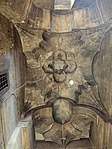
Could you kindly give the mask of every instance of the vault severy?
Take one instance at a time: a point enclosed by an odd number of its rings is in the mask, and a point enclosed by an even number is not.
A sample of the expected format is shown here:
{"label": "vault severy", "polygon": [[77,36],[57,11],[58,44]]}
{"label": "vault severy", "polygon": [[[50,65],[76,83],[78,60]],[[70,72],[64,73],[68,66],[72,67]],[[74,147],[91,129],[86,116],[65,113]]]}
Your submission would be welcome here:
{"label": "vault severy", "polygon": [[[74,26],[74,10],[68,9],[63,11],[59,9],[49,11],[53,5],[48,7],[48,9],[42,5],[37,5],[33,3],[32,4],[29,11],[28,18],[22,22],[23,24],[17,24],[17,27],[20,32],[24,44],[24,50],[27,60],[27,83],[25,84],[26,102],[24,109],[25,116],[32,115],[34,128],[35,132],[35,140],[40,141],[48,141],[57,143],[60,146],[68,146],[71,142],[78,141],[82,139],[88,139],[92,138],[90,135],[92,130],[94,132],[93,122],[96,126],[99,122],[98,114],[103,121],[107,123],[112,123],[110,113],[108,113],[108,107],[104,102],[107,96],[108,89],[102,88],[103,84],[99,78],[99,76],[104,76],[100,73],[105,74],[103,67],[106,68],[107,64],[105,61],[101,66],[101,62],[108,57],[111,61],[111,57],[106,54],[112,52],[107,49],[107,53],[103,50],[101,41],[104,34],[108,27],[107,24],[94,28],[87,28],[83,30],[77,29],[73,29],[77,26]],[[40,24],[42,23],[45,25],[42,21],[45,19],[45,11],[50,15],[50,27],[43,26],[48,29],[44,31],[38,28],[38,19],[40,19]],[[79,1],[81,7],[77,6],[82,10],[75,10],[78,11],[85,12],[86,8],[88,13],[90,9],[98,6],[96,2],[91,4],[92,3],[82,3],[82,1]],[[94,19],[100,18],[98,12],[97,15],[90,17]],[[107,71],[106,77],[111,72]],[[29,23],[29,19],[33,19],[33,21]],[[35,41],[33,41],[35,35],[37,37]],[[99,94],[105,92],[105,95]],[[85,17],[87,13],[84,13],[84,18]],[[23,39],[24,34],[26,38]],[[99,128],[94,130],[101,130]],[[104,58],[102,60],[102,54]],[[102,66],[102,69],[99,67]],[[101,70],[101,73],[98,71]],[[93,136],[95,133],[92,133]],[[25,44],[27,45],[25,48]]]}
{"label": "vault severy", "polygon": [[[33,112],[34,116],[34,124],[36,140],[39,141],[49,141],[54,142],[62,146],[65,146],[71,142],[71,141],[78,140],[90,137],[91,125],[93,121],[91,118],[86,116],[87,113],[85,108],[95,111],[90,115],[94,117],[94,112],[100,116],[105,122],[110,123],[112,122],[110,117],[100,98],[96,81],[95,81],[93,72],[91,68],[92,67],[95,69],[93,66],[94,59],[96,54],[99,50],[99,42],[101,39],[103,32],[96,32],[97,37],[98,36],[97,40],[94,41],[93,48],[91,47],[90,51],[84,47],[87,43],[82,40],[82,35],[81,31],[73,30],[75,31],[67,32],[63,33],[46,30],[43,34],[43,41],[41,41],[38,48],[30,53],[26,53],[28,62],[30,62],[28,66],[29,69],[28,76],[34,73],[35,69],[35,75],[32,75],[35,78],[29,77],[31,79],[35,79],[37,76],[37,81],[29,80],[30,83],[26,87],[26,98],[28,101],[28,98],[32,99],[35,106],[29,109],[26,114]],[[76,110],[76,107],[81,107],[85,109],[82,117],[80,114],[79,109]],[[32,59],[28,56],[33,55],[34,59],[30,60]],[[94,34],[91,40],[94,40]],[[71,79],[74,83],[70,83]],[[87,53],[91,52],[91,54]]]}

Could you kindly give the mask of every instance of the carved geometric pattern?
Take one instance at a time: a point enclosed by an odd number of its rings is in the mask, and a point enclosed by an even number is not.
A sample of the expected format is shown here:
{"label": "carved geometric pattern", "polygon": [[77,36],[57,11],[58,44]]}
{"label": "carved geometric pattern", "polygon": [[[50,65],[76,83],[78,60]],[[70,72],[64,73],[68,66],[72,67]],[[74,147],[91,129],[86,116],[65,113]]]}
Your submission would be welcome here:
{"label": "carved geometric pattern", "polygon": [[[85,39],[85,42],[81,40],[82,35],[80,31],[62,34],[57,35],[57,34],[46,31],[43,36],[44,36],[44,41],[40,43],[40,49],[33,53],[29,61],[29,62],[33,62],[33,67],[29,64],[29,68],[30,72],[35,72],[36,76],[38,80],[28,85],[27,89],[29,97],[36,99],[35,101],[36,105],[31,107],[30,109],[26,111],[26,115],[32,112],[34,117],[35,127],[35,131],[40,137],[36,140],[42,139],[46,141],[53,141],[59,144],[65,145],[72,140],[79,139],[83,137],[89,137],[89,133],[91,122],[92,121],[86,118],[82,120],[76,115],[75,111],[76,107],[81,107],[85,109],[90,109],[98,115],[107,123],[112,124],[112,119],[102,101],[99,90],[99,86],[95,78],[94,70],[96,70],[96,61],[97,61],[96,57],[98,52],[100,52],[100,44],[105,28],[103,27],[102,32],[98,31],[88,35],[90,39]],[[28,91],[31,86],[34,92]],[[54,40],[58,41],[59,46]],[[84,124],[81,123],[83,120]],[[47,114],[47,110],[49,111]],[[76,123],[78,120],[78,124]],[[58,136],[58,138],[55,137]]]}
{"label": "carved geometric pattern", "polygon": [[43,67],[43,68],[45,72],[46,73],[53,74],[54,81],[56,81],[58,83],[62,83],[67,80],[66,79],[66,78],[68,74],[75,72],[75,71],[77,67],[77,63],[76,65],[74,54],[69,52],[66,53],[66,52],[59,49],[59,51],[55,53],[54,53],[53,57],[53,61],[49,61],[45,62],[44,66]]}

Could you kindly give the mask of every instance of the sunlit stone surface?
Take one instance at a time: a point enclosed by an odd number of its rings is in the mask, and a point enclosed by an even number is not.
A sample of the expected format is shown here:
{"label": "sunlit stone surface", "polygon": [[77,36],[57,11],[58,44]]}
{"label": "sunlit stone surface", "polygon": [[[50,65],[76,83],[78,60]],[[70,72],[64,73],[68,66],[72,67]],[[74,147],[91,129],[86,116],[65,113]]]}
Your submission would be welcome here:
{"label": "sunlit stone surface", "polygon": [[54,9],[61,10],[67,10],[71,9],[73,5],[75,0],[55,0],[54,5]]}

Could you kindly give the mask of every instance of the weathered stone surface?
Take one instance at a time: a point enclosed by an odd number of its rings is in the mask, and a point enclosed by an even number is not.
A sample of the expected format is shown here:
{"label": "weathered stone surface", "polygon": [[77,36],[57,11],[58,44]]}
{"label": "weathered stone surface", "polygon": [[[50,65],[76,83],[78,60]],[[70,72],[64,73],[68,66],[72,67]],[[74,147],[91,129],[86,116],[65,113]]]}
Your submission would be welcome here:
{"label": "weathered stone surface", "polygon": [[33,137],[32,132],[32,122],[30,117],[26,119],[25,119],[18,123],[18,125],[15,129],[11,138],[6,148],[7,149],[33,149],[32,138],[33,140],[32,135]]}
{"label": "weathered stone surface", "polygon": [[52,19],[51,20],[51,31],[54,32],[59,32],[57,33],[61,32],[59,33],[64,32],[68,32],[72,31],[73,27],[73,11],[72,10],[67,12],[68,11],[63,12],[62,10],[60,11],[52,11],[51,14]]}
{"label": "weathered stone surface", "polygon": [[66,124],[64,123],[70,122],[73,112],[72,108],[73,108],[70,102],[65,100],[60,100],[62,99],[55,101],[53,105],[52,112],[53,117],[55,121],[56,122],[62,124]]}
{"label": "weathered stone surface", "polygon": [[[0,148],[3,149],[4,149],[4,145],[3,134],[4,136],[3,131],[3,127],[2,120],[1,109],[0,110]],[[0,107],[1,108],[1,105]]]}
{"label": "weathered stone surface", "polygon": [[62,1],[58,0],[54,0],[54,9],[59,10],[68,10],[72,9],[72,8],[74,1],[75,0],[60,0]]}
{"label": "weathered stone surface", "polygon": [[[1,35],[0,37],[2,42],[0,42],[0,49],[1,47],[0,56],[0,64],[0,72],[8,71],[6,72],[8,72],[7,76],[9,81],[8,82],[8,88],[3,95],[0,91],[0,101],[1,105],[0,110],[1,111],[0,114],[1,119],[2,131],[3,135],[2,136],[0,135],[3,141],[2,143],[4,147],[5,148],[6,148],[9,141],[17,124],[17,123],[20,119],[22,113],[24,100],[23,102],[24,95],[24,91],[23,87],[21,91],[19,88],[19,92],[15,92],[20,86],[24,84],[24,73],[24,65],[25,63],[24,62],[25,58],[22,52],[22,48],[20,39],[17,31],[12,23],[2,15],[0,13],[0,31]],[[21,71],[23,72],[21,75]]]}
{"label": "weathered stone surface", "polygon": [[112,47],[111,41],[112,39],[112,31],[110,30],[109,30],[104,37],[102,43],[100,51],[96,56],[94,62],[95,60],[94,69],[95,78],[99,86],[99,90],[102,101],[105,106],[108,110],[111,115],[112,113],[111,111],[112,107],[111,103],[112,101],[112,92],[111,81],[112,77],[111,79],[112,74],[111,69],[112,69],[111,66],[111,62],[112,56],[111,58],[112,53],[111,55],[112,49],[111,51]]}
{"label": "weathered stone surface", "polygon": [[[112,136],[111,127],[108,123],[111,123],[111,78],[111,29],[104,37],[101,43],[102,38],[106,31],[111,25],[111,21],[110,19],[112,14],[111,7],[111,0],[98,0],[94,1],[90,0],[85,2],[84,1],[76,0],[76,4],[71,12],[65,11],[51,11],[48,9],[53,9],[53,1],[46,1],[41,1],[37,0],[36,3],[29,1],[20,2],[11,0],[6,1],[0,0],[0,12],[7,16],[11,21],[16,23],[22,42],[25,55],[27,59],[27,84],[25,90],[25,100],[26,105],[24,106],[26,114],[33,113],[36,140],[40,140],[51,141],[60,144],[60,146],[69,144],[72,141],[86,138],[90,138],[95,148],[106,148],[111,149]],[[4,62],[6,57],[10,68],[10,89],[2,98],[2,100],[6,99],[9,94],[11,93],[24,82],[24,74],[22,69],[25,64],[22,60],[24,56],[22,54],[21,42],[16,37],[20,36],[13,30],[12,24],[8,25],[4,18],[0,19],[2,23],[2,29],[0,31],[2,37],[0,43],[2,54],[0,54],[0,61],[1,59],[0,68],[2,70],[8,68]],[[18,131],[14,131],[23,109],[24,90],[22,89],[18,94],[10,96],[6,102],[2,106],[2,118],[1,120],[4,125],[0,124],[0,127],[3,127],[3,134],[1,138],[2,146],[7,144],[12,136],[13,132],[18,136]],[[30,135],[31,128],[23,128],[22,135],[22,142],[20,136],[15,138],[16,148],[27,148],[30,146],[29,141],[30,137],[26,137]],[[59,101],[60,97],[62,102],[67,101],[65,105],[66,109],[63,108],[62,104],[58,104],[58,108],[54,105]],[[69,114],[69,102],[73,107],[73,115]],[[57,6],[59,6],[61,2],[61,6],[66,8],[68,4],[63,5],[61,1],[58,0]],[[48,29],[42,36],[43,28]],[[99,53],[98,58],[94,59],[98,51]],[[77,104],[84,107],[79,108],[79,107],[76,108]],[[95,113],[99,114],[102,119],[100,119]],[[52,111],[53,110],[54,117],[55,121],[53,120]],[[108,21],[109,21],[109,24],[103,24]],[[76,29],[73,32],[72,29]],[[2,133],[0,128],[0,134]],[[103,119],[106,123],[101,120]],[[23,147],[21,146],[23,142]]]}

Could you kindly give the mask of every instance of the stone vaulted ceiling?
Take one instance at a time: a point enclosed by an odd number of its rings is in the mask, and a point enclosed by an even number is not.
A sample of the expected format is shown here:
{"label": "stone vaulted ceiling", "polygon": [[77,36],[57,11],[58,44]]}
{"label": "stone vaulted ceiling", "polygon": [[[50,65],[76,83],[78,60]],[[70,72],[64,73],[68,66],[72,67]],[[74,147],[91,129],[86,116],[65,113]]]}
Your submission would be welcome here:
{"label": "stone vaulted ceiling", "polygon": [[[1,12],[5,14],[15,25],[20,35],[23,46],[23,50],[26,58],[27,66],[26,74],[25,97],[24,116],[32,114],[35,132],[35,138],[39,141],[41,140],[55,142],[61,146],[62,145],[66,146],[68,144],[72,141],[90,137],[90,133],[93,122],[98,123],[98,114],[104,122],[112,124],[112,120],[109,112],[110,105],[107,105],[106,100],[109,90],[104,88],[105,92],[105,96],[100,95],[99,91],[103,93],[102,89],[105,85],[105,79],[103,83],[99,78],[104,77],[102,74],[107,75],[103,72],[103,68],[110,64],[100,64],[106,59],[107,63],[108,46],[105,53],[101,42],[106,30],[110,28],[110,23],[106,23],[110,18],[112,13],[109,8],[105,17],[105,9],[102,11],[102,7],[98,7],[99,1],[87,0],[78,0],[74,1],[66,0],[53,0],[55,1],[47,0],[33,0],[33,2],[29,0],[29,4],[25,1],[24,5],[19,5],[18,1],[10,1],[5,9],[2,6]],[[111,46],[111,42],[107,43],[107,37],[103,42]],[[102,59],[103,52],[105,55],[105,59]],[[15,7],[17,8],[17,12],[14,13]],[[10,12],[7,14],[6,8]],[[100,67],[102,67],[102,69],[99,73]],[[105,4],[103,0],[101,4]],[[109,41],[111,36],[108,36]],[[111,56],[109,60],[111,62]],[[110,77],[108,75],[106,79]],[[15,16],[17,15],[19,19]]]}

